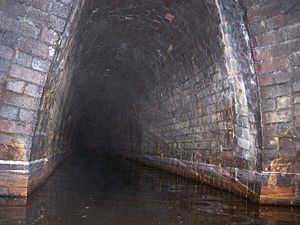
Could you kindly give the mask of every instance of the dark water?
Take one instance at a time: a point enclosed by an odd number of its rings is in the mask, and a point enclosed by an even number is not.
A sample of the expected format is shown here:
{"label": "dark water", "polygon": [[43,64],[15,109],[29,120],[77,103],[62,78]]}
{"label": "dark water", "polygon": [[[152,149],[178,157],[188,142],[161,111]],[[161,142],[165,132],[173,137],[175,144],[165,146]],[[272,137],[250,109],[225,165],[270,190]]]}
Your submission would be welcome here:
{"label": "dark water", "polygon": [[28,198],[26,206],[0,206],[0,224],[8,225],[13,224],[69,225],[160,225],[225,224],[300,224],[300,209],[283,207],[259,207],[228,193],[224,192],[157,170],[119,158],[112,158],[90,159],[82,160],[77,157],[73,157],[61,165],[54,173],[46,183]]}

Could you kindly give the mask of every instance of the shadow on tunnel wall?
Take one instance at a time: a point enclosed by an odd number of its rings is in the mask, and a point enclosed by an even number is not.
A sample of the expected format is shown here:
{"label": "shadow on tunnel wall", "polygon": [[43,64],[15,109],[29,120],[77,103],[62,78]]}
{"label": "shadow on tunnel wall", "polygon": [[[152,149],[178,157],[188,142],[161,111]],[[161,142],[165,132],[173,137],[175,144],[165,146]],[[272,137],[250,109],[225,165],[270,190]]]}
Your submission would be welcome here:
{"label": "shadow on tunnel wall", "polygon": [[[256,80],[253,68],[244,10],[239,2],[199,1],[104,1],[78,1],[71,18],[75,21],[69,26],[70,34],[66,39],[65,45],[58,57],[58,65],[53,65],[53,70],[57,77],[50,77],[44,92],[42,109],[31,155],[32,160],[50,157],[54,164],[64,157],[68,149],[83,151],[86,155],[94,151],[104,151],[122,155],[142,161],[152,161],[151,165],[163,164],[163,168],[181,174],[185,169],[176,169],[171,161],[181,160],[185,166],[189,163],[196,164],[211,165],[228,174],[229,182],[225,175],[223,187],[232,186],[232,176],[237,177],[237,169],[258,171],[261,164],[259,156],[259,113]],[[240,171],[241,191],[236,187],[236,192],[245,192],[246,196],[250,194],[256,199],[259,192],[259,183],[256,175],[248,177],[249,172]],[[216,176],[211,179],[202,178],[210,184],[215,185]],[[193,176],[199,172],[189,167]]]}
{"label": "shadow on tunnel wall", "polygon": [[[29,192],[42,183],[57,165],[75,150],[88,154],[105,151],[133,159],[228,190],[234,191],[257,202],[280,204],[299,204],[298,143],[295,124],[297,107],[287,103],[287,116],[283,116],[286,109],[278,107],[278,112],[260,112],[273,95],[282,97],[285,93],[282,87],[267,88],[259,87],[256,75],[268,72],[273,64],[262,65],[257,59],[257,54],[252,55],[251,47],[258,39],[253,20],[246,21],[260,16],[254,13],[261,8],[267,11],[268,7],[275,8],[275,14],[280,12],[279,18],[272,29],[277,29],[289,21],[296,22],[298,17],[285,17],[298,11],[292,0],[282,4],[252,1],[190,0],[174,1],[100,0],[75,0],[67,3],[49,4],[49,14],[36,13],[47,9],[37,3],[27,2],[17,6],[30,8],[25,16],[32,15],[31,19],[45,28],[50,36],[56,36],[56,41],[45,39],[34,28],[32,33],[23,31],[18,40],[21,50],[45,59],[41,61],[34,60],[30,68],[13,66],[7,79],[8,83],[16,78],[39,85],[43,97],[28,97],[28,92],[20,93],[8,85],[3,93],[4,104],[13,105],[19,113],[26,107],[32,111],[31,121],[21,121],[19,114],[15,119],[1,119],[1,128],[5,135],[0,138],[7,143],[0,146],[1,159],[12,160],[1,165],[1,177],[8,177],[7,167],[18,168],[12,176],[16,183],[21,182],[17,189],[12,189],[13,194],[26,195],[28,185]],[[14,12],[11,1],[4,1],[1,5],[9,14],[22,13],[22,9]],[[272,51],[275,56],[281,53],[282,46]],[[260,30],[269,29],[272,23],[268,19],[269,24]],[[48,65],[46,70],[37,65]],[[47,21],[53,32],[48,31]],[[24,35],[29,35],[30,39],[23,39]],[[270,138],[275,131],[278,136]],[[44,87],[44,79],[47,73],[47,80]],[[288,91],[291,96],[291,81]],[[293,90],[297,91],[297,85],[293,85]],[[5,183],[5,190],[11,190]],[[289,152],[285,157],[284,148]],[[252,59],[256,59],[256,68]],[[40,78],[33,79],[32,74]],[[16,44],[9,44],[14,49]],[[283,100],[277,99],[279,105]]]}

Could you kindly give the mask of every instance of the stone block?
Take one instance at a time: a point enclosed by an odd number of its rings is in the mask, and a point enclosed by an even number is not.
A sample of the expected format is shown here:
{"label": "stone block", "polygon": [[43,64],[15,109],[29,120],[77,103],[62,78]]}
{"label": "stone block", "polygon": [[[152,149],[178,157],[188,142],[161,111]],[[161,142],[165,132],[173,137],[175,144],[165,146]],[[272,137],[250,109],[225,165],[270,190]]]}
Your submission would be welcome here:
{"label": "stone block", "polygon": [[277,109],[283,109],[292,107],[292,97],[291,97],[283,96],[285,97],[281,97],[277,98]]}
{"label": "stone block", "polygon": [[300,38],[300,26],[299,24],[295,24],[295,25],[288,28],[287,33],[288,39],[292,40],[295,39]]}
{"label": "stone block", "polygon": [[25,82],[24,81],[14,80],[9,80],[6,85],[6,89],[17,93],[23,93],[25,85]]}
{"label": "stone block", "polygon": [[13,51],[12,48],[5,46],[0,44],[0,57],[4,58],[5,59],[9,60],[11,59],[13,55]]}
{"label": "stone block", "polygon": [[273,123],[281,123],[291,121],[293,118],[292,112],[289,110],[285,110],[283,111],[268,112],[264,114],[263,115],[263,120],[262,122],[266,124]]}
{"label": "stone block", "polygon": [[23,3],[15,0],[2,0],[1,4],[0,5],[0,9],[10,15],[14,15],[16,17],[23,17],[25,15],[26,11],[25,6],[26,8],[25,4],[21,4]]}
{"label": "stone block", "polygon": [[300,40],[294,40],[292,41],[291,41],[276,45],[277,46],[272,47],[272,51],[271,49],[272,55],[274,57],[280,57],[287,56],[293,53],[294,52],[300,51]]}
{"label": "stone block", "polygon": [[14,46],[17,41],[17,40],[19,36],[19,34],[16,34],[12,32],[6,31],[7,30],[0,29],[0,43],[3,45],[10,46],[10,47]]}
{"label": "stone block", "polygon": [[35,111],[28,110],[24,109],[20,109],[20,113],[19,116],[20,120],[28,123],[35,123],[37,116],[37,112]]}
{"label": "stone block", "polygon": [[33,84],[27,84],[24,91],[24,94],[37,98],[40,98],[42,94],[42,88],[41,90],[40,86]]}
{"label": "stone block", "polygon": [[48,11],[49,7],[51,3],[51,1],[47,0],[26,0],[28,5],[30,5],[34,7],[35,8],[40,9],[44,11]]}
{"label": "stone block", "polygon": [[254,57],[256,61],[264,60],[271,57],[272,56],[271,54],[271,50],[270,52],[271,48],[269,46],[265,47],[266,46],[262,47],[258,47],[254,49],[253,54],[254,52]]}
{"label": "stone block", "polygon": [[74,1],[75,0],[60,0],[62,3],[71,5]]}
{"label": "stone block", "polygon": [[3,58],[0,58],[0,72],[7,72],[9,69],[10,65],[10,61],[7,60]]}
{"label": "stone block", "polygon": [[53,45],[59,40],[59,36],[58,36],[57,32],[56,32],[53,30],[46,28],[44,28],[41,35],[41,40],[46,42],[52,45]]}
{"label": "stone block", "polygon": [[50,18],[50,20],[49,27],[54,30],[58,32],[63,32],[64,28],[65,28],[66,22],[64,19],[61,19],[55,16],[51,15]]}
{"label": "stone block", "polygon": [[25,37],[37,38],[38,34],[40,33],[40,29],[38,28],[33,24],[24,19],[23,17],[19,18],[10,17],[2,12],[0,10],[0,29],[8,31],[15,33],[17,33]]}
{"label": "stone block", "polygon": [[299,106],[298,104],[294,106],[294,110],[295,116],[300,116],[300,104]]}
{"label": "stone block", "polygon": [[18,110],[19,112],[18,108],[10,106],[4,105],[3,104],[0,110],[0,116],[4,118],[15,120],[16,120],[18,115]]}
{"label": "stone block", "polygon": [[49,51],[49,45],[45,43],[38,40],[33,39],[24,37],[19,37],[17,41],[17,46],[20,50],[25,52],[29,54],[33,54],[35,56],[45,59],[52,59],[52,57]]}
{"label": "stone block", "polygon": [[17,121],[12,121],[4,119],[0,119],[0,131],[5,133],[16,134],[29,135],[29,136],[33,135],[34,127],[30,124],[15,122]]}
{"label": "stone block", "polygon": [[38,58],[34,58],[32,62],[32,67],[33,69],[41,72],[48,73],[50,68],[51,63],[52,62],[48,61]]}
{"label": "stone block", "polygon": [[32,7],[28,7],[27,10],[27,12],[25,18],[28,21],[30,21],[35,24],[40,26],[45,27],[49,26],[49,14],[46,12],[37,8]]}
{"label": "stone block", "polygon": [[67,18],[70,12],[70,6],[65,4],[63,4],[57,1],[53,1],[53,3],[52,4],[49,12],[53,15],[56,16],[63,18]]}
{"label": "stone block", "polygon": [[286,41],[285,40],[285,35],[283,31],[279,30],[273,30],[266,33],[262,33],[255,35],[254,39],[253,43],[254,41],[255,46],[267,46],[272,45]]}
{"label": "stone block", "polygon": [[276,101],[273,99],[268,99],[264,100],[261,100],[261,108],[262,112],[274,111],[276,108]]}
{"label": "stone block", "polygon": [[288,82],[291,80],[292,74],[287,70],[281,70],[283,71],[275,72],[274,75],[275,83],[278,84],[280,84]]}
{"label": "stone block", "polygon": [[18,94],[11,92],[7,93],[6,92],[4,96],[3,97],[3,103],[13,106],[24,108],[32,110],[38,110],[39,102],[39,100],[35,98],[29,96]]}
{"label": "stone block", "polygon": [[272,73],[268,73],[264,74],[260,74],[258,77],[258,81],[260,86],[269,86],[274,84],[274,80],[273,75]]}
{"label": "stone block", "polygon": [[276,86],[270,86],[266,87],[261,87],[261,98],[264,99],[271,99],[277,96],[276,91]]}
{"label": "stone block", "polygon": [[7,146],[12,145],[18,146],[20,147],[24,147],[26,149],[30,149],[32,145],[32,137],[23,135],[11,134],[0,134],[0,143],[7,145]]}
{"label": "stone block", "polygon": [[266,25],[270,30],[274,30],[277,28],[278,28],[289,25],[299,22],[299,19],[300,17],[298,12],[294,14],[293,15],[290,11],[289,14],[283,14],[277,15],[266,20]]}
{"label": "stone block", "polygon": [[13,64],[10,71],[10,76],[26,81],[34,83],[40,85],[44,85],[46,81],[46,75],[43,74],[37,71],[14,64]]}
{"label": "stone block", "polygon": [[256,71],[260,74],[268,73],[276,71],[279,71],[288,68],[288,58],[286,57],[276,57],[278,58],[273,57],[271,58],[270,58],[260,62],[256,62]]}
{"label": "stone block", "polygon": [[[290,66],[293,67],[300,66],[300,51],[295,53],[294,53],[290,56],[289,60],[290,62]],[[299,44],[300,46],[300,43]]]}
{"label": "stone block", "polygon": [[13,57],[13,62],[22,66],[26,67],[30,67],[32,62],[33,57],[30,55],[20,51],[17,49],[16,48],[16,53],[14,59]]}
{"label": "stone block", "polygon": [[297,82],[293,84],[293,91],[296,92],[300,92],[300,82]]}

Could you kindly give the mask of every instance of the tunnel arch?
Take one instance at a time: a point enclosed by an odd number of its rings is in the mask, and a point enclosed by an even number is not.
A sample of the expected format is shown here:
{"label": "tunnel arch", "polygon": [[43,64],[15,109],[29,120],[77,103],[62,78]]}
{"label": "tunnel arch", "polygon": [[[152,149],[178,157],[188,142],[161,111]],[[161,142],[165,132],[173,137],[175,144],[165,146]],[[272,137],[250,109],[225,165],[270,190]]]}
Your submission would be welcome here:
{"label": "tunnel arch", "polygon": [[[135,159],[146,158],[155,161],[157,157],[161,157],[234,168],[260,170],[259,149],[259,113],[256,78],[254,71],[243,5],[239,2],[225,2],[217,1],[146,1],[94,1],[87,3],[79,0],[75,5],[61,50],[57,56],[57,61],[52,68],[52,73],[57,75],[49,78],[45,89],[31,156],[31,161],[54,155],[65,155],[64,149],[80,145],[82,149],[107,150]],[[65,157],[56,156],[57,159]]]}
{"label": "tunnel arch", "polygon": [[81,0],[1,0],[0,5],[0,66],[0,178],[0,195],[25,196],[44,181],[57,165],[76,149],[88,154],[103,152],[118,154],[243,195],[261,203],[294,205],[299,203],[299,145],[299,95],[300,91],[299,78],[299,3],[295,0],[258,1],[252,0],[209,0],[201,1],[171,0],[131,1],[112,0],[91,1]]}

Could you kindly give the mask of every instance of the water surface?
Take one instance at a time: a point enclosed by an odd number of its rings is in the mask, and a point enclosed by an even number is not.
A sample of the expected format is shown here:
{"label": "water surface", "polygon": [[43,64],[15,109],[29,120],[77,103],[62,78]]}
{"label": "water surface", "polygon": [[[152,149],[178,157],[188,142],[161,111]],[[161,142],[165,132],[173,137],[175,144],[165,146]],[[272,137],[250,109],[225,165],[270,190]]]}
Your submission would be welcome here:
{"label": "water surface", "polygon": [[285,207],[259,207],[233,195],[177,176],[123,159],[107,157],[95,158],[81,158],[74,156],[63,163],[53,174],[42,187],[37,190],[28,198],[26,206],[0,206],[0,224],[11,225],[9,224],[64,225],[160,225],[225,224],[273,224],[300,224],[300,209]]}

